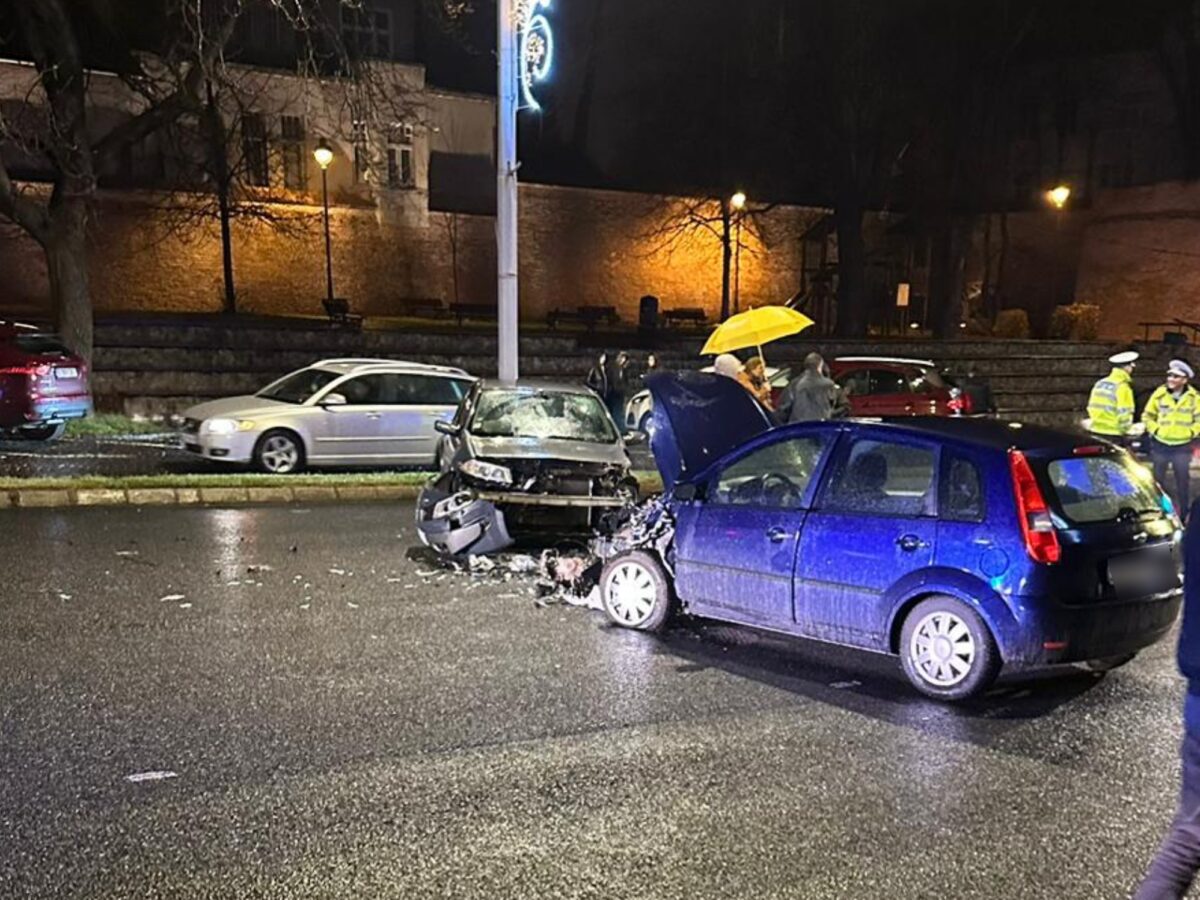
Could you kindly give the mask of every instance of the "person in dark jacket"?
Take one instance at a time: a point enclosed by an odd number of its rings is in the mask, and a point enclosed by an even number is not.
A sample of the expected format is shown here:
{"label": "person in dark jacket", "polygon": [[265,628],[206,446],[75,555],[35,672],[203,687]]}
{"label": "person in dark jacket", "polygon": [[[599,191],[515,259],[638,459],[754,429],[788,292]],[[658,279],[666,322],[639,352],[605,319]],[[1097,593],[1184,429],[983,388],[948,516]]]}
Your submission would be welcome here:
{"label": "person in dark jacket", "polygon": [[584,383],[607,403],[609,392],[607,362],[607,354],[601,353],[587,375]]}
{"label": "person in dark jacket", "polygon": [[778,417],[783,424],[806,421],[823,421],[832,418],[839,403],[840,392],[836,383],[825,374],[825,364],[823,358],[816,352],[807,355],[804,361],[804,371],[802,375],[790,382],[780,398]]}
{"label": "person in dark jacket", "polygon": [[623,425],[625,421],[625,405],[627,390],[630,379],[628,354],[621,350],[612,362],[608,370],[608,394],[606,402],[614,420],[619,425]]}
{"label": "person in dark jacket", "polygon": [[1185,573],[1183,618],[1177,656],[1180,671],[1189,682],[1183,712],[1185,734],[1181,746],[1182,782],[1178,808],[1170,829],[1135,896],[1135,900],[1173,900],[1184,897],[1200,868],[1200,574],[1200,520],[1197,516],[1200,500],[1197,500],[1191,511],[1184,541],[1184,563]]}

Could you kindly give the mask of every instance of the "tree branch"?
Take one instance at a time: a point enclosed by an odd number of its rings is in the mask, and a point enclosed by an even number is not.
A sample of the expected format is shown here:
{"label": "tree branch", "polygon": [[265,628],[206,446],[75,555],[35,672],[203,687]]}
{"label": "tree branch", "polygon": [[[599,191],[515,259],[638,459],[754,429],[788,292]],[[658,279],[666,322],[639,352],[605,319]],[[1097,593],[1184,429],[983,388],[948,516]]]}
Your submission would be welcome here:
{"label": "tree branch", "polygon": [[46,244],[49,234],[49,217],[45,207],[23,195],[13,184],[5,164],[0,159],[0,214],[14,222],[42,245]]}
{"label": "tree branch", "polygon": [[237,24],[239,16],[231,13],[223,22],[217,35],[207,43],[199,58],[189,67],[178,88],[159,102],[151,104],[142,112],[116,125],[93,145],[93,158],[98,169],[110,162],[123,147],[142,140],[174,121],[183,113],[200,107],[200,92],[205,75],[221,56]]}

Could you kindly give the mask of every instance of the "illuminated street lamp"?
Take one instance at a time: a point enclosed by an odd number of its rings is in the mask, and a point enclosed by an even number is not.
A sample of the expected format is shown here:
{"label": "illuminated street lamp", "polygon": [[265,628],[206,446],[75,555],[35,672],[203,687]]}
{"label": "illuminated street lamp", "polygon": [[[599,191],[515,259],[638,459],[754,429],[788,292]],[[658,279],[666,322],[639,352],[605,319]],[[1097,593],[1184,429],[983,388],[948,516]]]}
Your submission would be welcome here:
{"label": "illuminated street lamp", "polygon": [[1071,188],[1064,184],[1060,184],[1046,191],[1045,197],[1047,202],[1055,211],[1055,218],[1054,229],[1055,233],[1056,257],[1051,272],[1051,301],[1057,303],[1060,280],[1062,241],[1060,233],[1064,214],[1064,209],[1071,195]]}
{"label": "illuminated street lamp", "polygon": [[327,299],[332,303],[334,296],[331,257],[331,249],[328,196],[327,189],[327,170],[333,160],[333,150],[325,139],[321,138],[318,142],[313,152],[314,158],[321,170],[324,219],[325,249],[327,277]]}
{"label": "illuminated street lamp", "polygon": [[1057,210],[1063,210],[1071,195],[1071,189],[1066,185],[1061,184],[1047,191],[1045,195],[1047,202]]}
{"label": "illuminated street lamp", "polygon": [[730,198],[729,202],[731,209],[737,213],[735,236],[734,267],[734,312],[740,312],[740,256],[743,213],[747,200],[746,193],[737,190]]}

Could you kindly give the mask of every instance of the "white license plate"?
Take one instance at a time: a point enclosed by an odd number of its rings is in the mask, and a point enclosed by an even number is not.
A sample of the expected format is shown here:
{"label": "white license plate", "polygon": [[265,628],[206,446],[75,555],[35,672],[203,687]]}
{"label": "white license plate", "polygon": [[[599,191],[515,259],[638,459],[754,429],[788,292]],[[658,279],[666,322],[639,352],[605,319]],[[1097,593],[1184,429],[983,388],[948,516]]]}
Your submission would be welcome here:
{"label": "white license plate", "polygon": [[79,370],[74,367],[60,367],[55,369],[55,377],[58,379],[75,379],[79,377]]}

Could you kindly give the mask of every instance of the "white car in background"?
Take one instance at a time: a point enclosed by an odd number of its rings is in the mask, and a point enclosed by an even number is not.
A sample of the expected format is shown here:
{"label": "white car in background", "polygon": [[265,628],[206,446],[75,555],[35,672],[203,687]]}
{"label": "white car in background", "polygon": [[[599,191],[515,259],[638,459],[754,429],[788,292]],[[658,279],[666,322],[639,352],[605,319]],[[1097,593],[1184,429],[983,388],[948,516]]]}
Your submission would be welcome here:
{"label": "white car in background", "polygon": [[289,474],[310,466],[434,466],[439,436],[434,422],[449,420],[476,379],[461,369],[382,359],[326,359],[280,378],[257,393],[203,403],[185,411],[181,437],[184,449],[198,456],[222,462],[249,464],[266,473]]}

